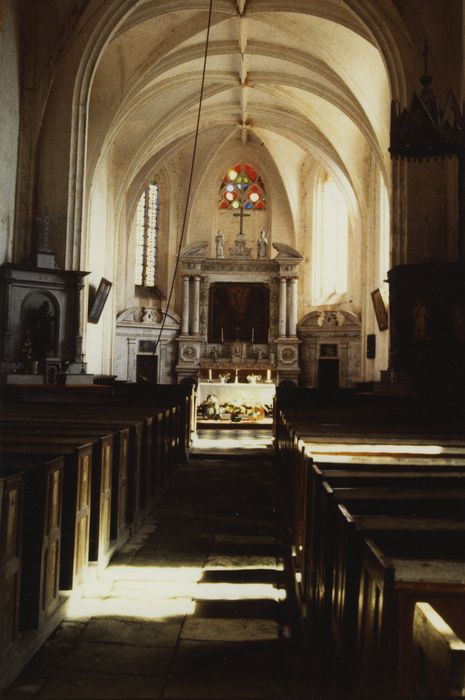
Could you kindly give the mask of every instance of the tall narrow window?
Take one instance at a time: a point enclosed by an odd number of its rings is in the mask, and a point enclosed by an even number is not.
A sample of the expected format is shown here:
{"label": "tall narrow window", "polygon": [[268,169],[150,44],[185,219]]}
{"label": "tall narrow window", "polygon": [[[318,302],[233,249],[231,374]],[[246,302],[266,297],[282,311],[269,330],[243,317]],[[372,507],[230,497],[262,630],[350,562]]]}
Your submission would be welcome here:
{"label": "tall narrow window", "polygon": [[387,289],[387,285],[385,282],[390,265],[390,213],[388,192],[382,179],[380,179],[379,200],[379,258],[378,256],[379,267],[378,271],[380,279],[380,284]]}
{"label": "tall narrow window", "polygon": [[143,193],[138,203],[136,221],[136,267],[135,284],[146,287],[154,287],[156,283],[157,265],[157,248],[159,201],[159,187],[156,181],[152,181]]}
{"label": "tall narrow window", "polygon": [[219,197],[219,209],[233,209],[260,210],[265,209],[265,196],[264,185],[261,177],[254,169],[251,165],[239,163],[228,169],[224,176],[220,190]]}
{"label": "tall narrow window", "polygon": [[316,210],[317,214],[315,223],[314,236],[313,296],[315,303],[329,303],[336,300],[347,291],[348,277],[347,271],[348,263],[348,244],[349,222],[348,207],[344,196],[339,186],[328,176],[322,184],[319,193]]}

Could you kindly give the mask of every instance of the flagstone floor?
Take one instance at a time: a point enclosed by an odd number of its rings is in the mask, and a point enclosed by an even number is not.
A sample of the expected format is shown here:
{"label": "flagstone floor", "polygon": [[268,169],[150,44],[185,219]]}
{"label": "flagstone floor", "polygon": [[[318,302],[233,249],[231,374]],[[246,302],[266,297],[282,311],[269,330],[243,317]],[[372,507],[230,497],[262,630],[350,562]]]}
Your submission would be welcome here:
{"label": "flagstone floor", "polygon": [[230,431],[205,431],[197,440],[189,463],[178,468],[173,484],[143,528],[131,540],[95,583],[87,586],[84,596],[70,606],[69,615],[4,696],[6,700],[31,698],[72,700],[138,698],[201,700],[243,700],[261,698],[273,700],[302,700],[322,697],[308,678],[310,661],[301,642],[288,582],[277,471],[271,455],[271,431]]}

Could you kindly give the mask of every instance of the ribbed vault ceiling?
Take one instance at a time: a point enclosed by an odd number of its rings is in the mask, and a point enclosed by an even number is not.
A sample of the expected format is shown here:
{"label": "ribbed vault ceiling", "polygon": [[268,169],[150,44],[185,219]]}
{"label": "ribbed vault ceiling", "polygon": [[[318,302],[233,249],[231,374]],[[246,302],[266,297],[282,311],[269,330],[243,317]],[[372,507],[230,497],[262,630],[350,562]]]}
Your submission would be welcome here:
{"label": "ribbed vault ceiling", "polygon": [[[388,78],[382,57],[365,28],[344,2],[326,1],[214,0],[201,128],[202,138],[217,150],[224,144],[236,138],[238,145],[249,143],[251,138],[273,152],[278,169],[285,161],[289,142],[341,172],[352,184],[356,192],[363,188],[366,163],[372,156],[386,173],[390,92]],[[89,138],[92,165],[97,165],[97,157],[111,148],[117,163],[123,164],[128,186],[148,164],[162,166],[164,157],[171,157],[191,144],[197,113],[205,43],[208,2],[168,1],[142,3],[119,27],[100,59],[94,79],[90,103]]]}

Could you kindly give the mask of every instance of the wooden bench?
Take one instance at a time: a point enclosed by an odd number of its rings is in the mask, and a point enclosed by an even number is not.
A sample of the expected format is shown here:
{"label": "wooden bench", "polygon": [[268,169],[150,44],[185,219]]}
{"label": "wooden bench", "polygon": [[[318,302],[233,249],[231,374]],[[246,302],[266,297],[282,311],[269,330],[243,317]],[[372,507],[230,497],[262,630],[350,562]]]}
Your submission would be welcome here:
{"label": "wooden bench", "polygon": [[21,580],[23,505],[23,493],[24,484],[22,474],[7,475],[0,476],[0,624],[0,668],[3,668],[6,661],[18,638],[19,624],[19,609]]}
{"label": "wooden bench", "polygon": [[434,606],[446,604],[462,614],[465,603],[465,556],[463,550],[463,541],[457,556],[452,560],[431,556],[426,557],[406,556],[399,545],[386,553],[372,541],[368,540],[364,543],[360,584],[360,600],[357,631],[357,657],[360,679],[360,689],[363,696],[388,698],[408,696],[412,685],[411,674],[413,659],[413,643],[412,639],[414,610],[417,602],[428,602]]}
{"label": "wooden bench", "polygon": [[111,498],[113,451],[113,434],[102,435],[99,431],[91,431],[83,428],[80,433],[75,435],[58,435],[53,427],[47,432],[43,427],[36,433],[28,427],[10,426],[7,432],[0,441],[0,445],[11,446],[24,444],[30,445],[32,450],[39,446],[59,451],[63,447],[79,447],[83,444],[91,442],[92,446],[92,458],[91,481],[89,546],[89,561],[97,563],[101,566],[106,566],[109,560],[110,542]]}
{"label": "wooden bench", "polygon": [[335,517],[337,504],[345,505],[353,513],[359,515],[379,514],[400,516],[447,517],[459,519],[465,515],[465,489],[448,488],[447,478],[443,488],[431,483],[430,488],[415,489],[388,487],[346,488],[332,489],[327,482],[323,482],[320,497],[317,501],[319,508],[313,515],[312,522],[313,532],[308,553],[309,558],[307,579],[309,600],[313,603],[313,609],[319,628],[327,623],[332,585],[334,554],[334,546],[337,535]]}
{"label": "wooden bench", "polygon": [[20,629],[37,629],[55,612],[59,604],[59,592],[63,486],[64,459],[59,457],[47,460],[27,458],[16,460],[7,461],[2,468],[5,474],[15,474],[22,473],[24,480],[24,516],[22,532],[22,550],[23,554],[20,605]]}
{"label": "wooden bench", "polygon": [[461,519],[448,518],[446,514],[442,518],[386,515],[353,515],[346,506],[339,505],[336,511],[336,524],[332,552],[328,558],[327,565],[330,570],[326,580],[329,588],[326,593],[329,618],[324,628],[331,632],[330,649],[340,667],[349,675],[354,672],[354,640],[356,636],[363,539],[370,538],[380,546],[393,542],[401,541],[404,547],[415,543],[415,551],[419,553],[429,551],[433,548],[446,552],[452,545],[465,540],[465,517]]}
{"label": "wooden bench", "polygon": [[34,445],[34,443],[5,445],[4,443],[0,445],[0,459],[14,466],[14,460],[24,461],[25,457],[36,461],[64,457],[63,499],[62,532],[62,545],[60,563],[60,589],[69,590],[81,584],[88,565],[89,552],[90,509],[92,454],[92,444],[88,443],[80,445],[69,446]]}
{"label": "wooden bench", "polygon": [[424,602],[416,602],[414,612],[412,650],[411,698],[437,698],[465,696],[465,618],[464,609],[458,609],[456,605],[435,601],[434,606]]}
{"label": "wooden bench", "polygon": [[[52,429],[56,425],[63,424],[65,435],[67,425],[73,424],[83,430],[90,427],[97,430],[117,432],[129,430],[129,444],[126,443],[126,436],[121,436],[120,451],[124,456],[122,467],[114,481],[113,496],[117,493],[116,515],[114,509],[112,519],[117,521],[116,530],[121,533],[126,522],[136,529],[143,522],[143,516],[140,499],[144,433],[144,424],[142,420],[121,417],[121,415],[114,415],[107,417],[100,408],[95,414],[88,409],[93,407],[68,407],[59,413],[55,413],[48,409],[46,414],[35,406],[8,406],[8,415],[2,414],[2,423],[5,427],[18,420],[41,426],[49,425]],[[115,449],[113,454],[119,454]]]}

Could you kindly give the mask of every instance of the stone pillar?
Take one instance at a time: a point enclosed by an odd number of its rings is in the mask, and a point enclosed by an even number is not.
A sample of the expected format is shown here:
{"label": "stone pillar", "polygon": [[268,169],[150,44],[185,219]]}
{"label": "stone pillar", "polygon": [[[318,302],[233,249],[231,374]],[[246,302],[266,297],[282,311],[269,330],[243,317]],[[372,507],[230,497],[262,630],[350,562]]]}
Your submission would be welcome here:
{"label": "stone pillar", "polygon": [[286,337],[287,313],[287,282],[285,277],[280,277],[279,304],[279,337]]}
{"label": "stone pillar", "polygon": [[189,276],[185,275],[187,276],[183,276],[182,304],[182,318],[181,335],[189,335],[189,287],[190,283]]}
{"label": "stone pillar", "polygon": [[200,276],[194,276],[193,305],[192,332],[193,335],[198,335],[200,331]]}
{"label": "stone pillar", "polygon": [[293,278],[289,280],[289,337],[296,337],[297,333],[297,310],[298,306],[297,285],[297,278]]}

